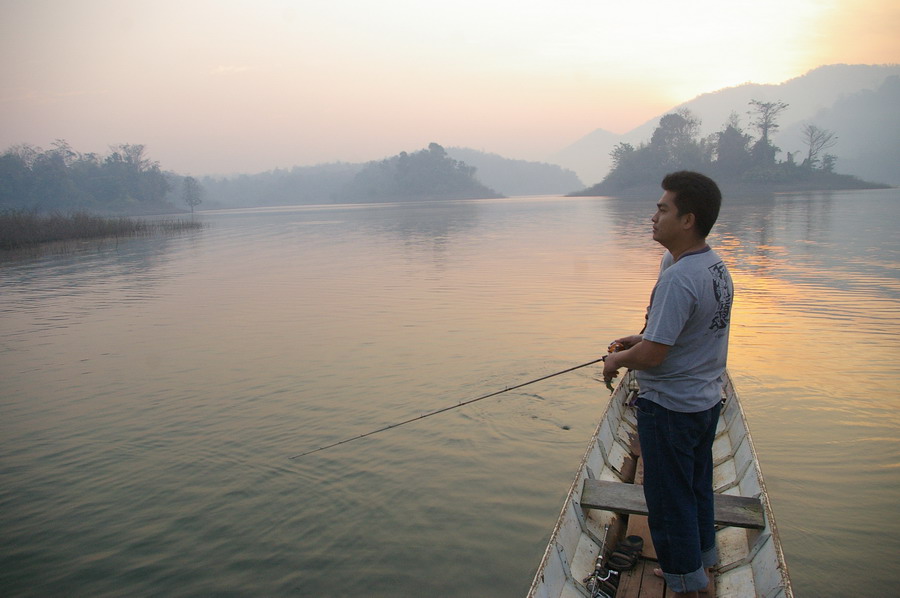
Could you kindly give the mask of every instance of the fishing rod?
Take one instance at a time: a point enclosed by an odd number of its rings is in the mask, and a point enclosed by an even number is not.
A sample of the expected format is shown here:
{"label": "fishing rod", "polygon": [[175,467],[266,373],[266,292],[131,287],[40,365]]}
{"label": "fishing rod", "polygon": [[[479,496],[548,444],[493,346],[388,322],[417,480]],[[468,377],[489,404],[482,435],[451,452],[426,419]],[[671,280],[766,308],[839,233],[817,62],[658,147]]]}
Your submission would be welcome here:
{"label": "fishing rod", "polygon": [[446,407],[414,417],[332,443],[289,457],[293,460],[315,453],[358,440],[389,430],[393,429],[455,409],[536,383],[586,367],[605,361],[607,355],[603,357],[528,381],[496,391]]}

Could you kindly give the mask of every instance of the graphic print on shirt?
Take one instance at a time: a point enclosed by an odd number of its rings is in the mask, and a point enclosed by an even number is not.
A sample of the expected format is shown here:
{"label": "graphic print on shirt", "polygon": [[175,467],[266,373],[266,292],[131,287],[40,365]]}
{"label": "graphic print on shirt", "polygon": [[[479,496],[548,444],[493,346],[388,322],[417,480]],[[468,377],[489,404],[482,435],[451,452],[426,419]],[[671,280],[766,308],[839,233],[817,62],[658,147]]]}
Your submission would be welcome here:
{"label": "graphic print on shirt", "polygon": [[708,329],[716,331],[724,329],[728,326],[729,322],[733,296],[733,292],[729,283],[729,278],[726,267],[723,262],[720,262],[708,268],[712,278],[714,293],[718,303],[718,309]]}

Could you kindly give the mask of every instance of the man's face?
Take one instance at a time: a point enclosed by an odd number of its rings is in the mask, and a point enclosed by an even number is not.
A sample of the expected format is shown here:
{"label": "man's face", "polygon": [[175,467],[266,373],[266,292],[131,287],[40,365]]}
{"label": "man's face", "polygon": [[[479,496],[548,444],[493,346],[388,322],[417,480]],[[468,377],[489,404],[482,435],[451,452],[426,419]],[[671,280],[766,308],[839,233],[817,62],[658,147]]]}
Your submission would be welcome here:
{"label": "man's face", "polygon": [[670,191],[665,191],[657,204],[657,210],[651,220],[653,224],[653,239],[668,248],[670,243],[675,239],[684,234],[686,216],[679,216],[677,207],[674,202],[675,197],[675,193]]}

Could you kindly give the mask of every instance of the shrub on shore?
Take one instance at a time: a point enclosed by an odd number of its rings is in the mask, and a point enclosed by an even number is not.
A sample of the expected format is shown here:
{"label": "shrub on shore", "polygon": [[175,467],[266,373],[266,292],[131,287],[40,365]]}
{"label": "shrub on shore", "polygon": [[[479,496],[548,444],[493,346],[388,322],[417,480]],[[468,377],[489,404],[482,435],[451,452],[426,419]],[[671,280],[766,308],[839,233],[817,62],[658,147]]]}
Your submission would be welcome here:
{"label": "shrub on shore", "polygon": [[20,210],[0,211],[0,249],[7,250],[29,248],[53,242],[124,237],[165,232],[173,232],[201,228],[201,223],[191,220],[149,222],[144,220],[124,217],[109,218],[90,214],[86,212],[40,214],[32,211]]}

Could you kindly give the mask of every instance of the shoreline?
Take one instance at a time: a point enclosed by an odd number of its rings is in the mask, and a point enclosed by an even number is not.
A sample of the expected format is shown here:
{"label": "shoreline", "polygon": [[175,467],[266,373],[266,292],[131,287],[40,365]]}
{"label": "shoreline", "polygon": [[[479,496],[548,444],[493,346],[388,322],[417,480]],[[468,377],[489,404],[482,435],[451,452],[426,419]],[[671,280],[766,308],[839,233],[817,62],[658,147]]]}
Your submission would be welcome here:
{"label": "shoreline", "polygon": [[56,246],[64,253],[70,249],[70,244],[132,237],[162,233],[172,233],[203,228],[202,222],[186,219],[149,221],[136,216],[124,216],[101,215],[85,212],[75,212],[68,214],[53,213],[43,214],[21,210],[0,211],[0,251],[3,255],[43,253]]}
{"label": "shoreline", "polygon": [[[729,183],[717,181],[722,192],[723,196],[740,197],[757,196],[767,194],[773,195],[793,193],[809,193],[888,189],[897,188],[891,185],[861,181],[857,184],[838,185],[830,184],[810,184],[806,182],[770,184]],[[602,196],[626,198],[644,198],[660,194],[660,186],[656,184],[644,184],[604,193],[592,191],[599,185],[593,186],[581,191],[566,194],[566,197],[587,197]]]}

